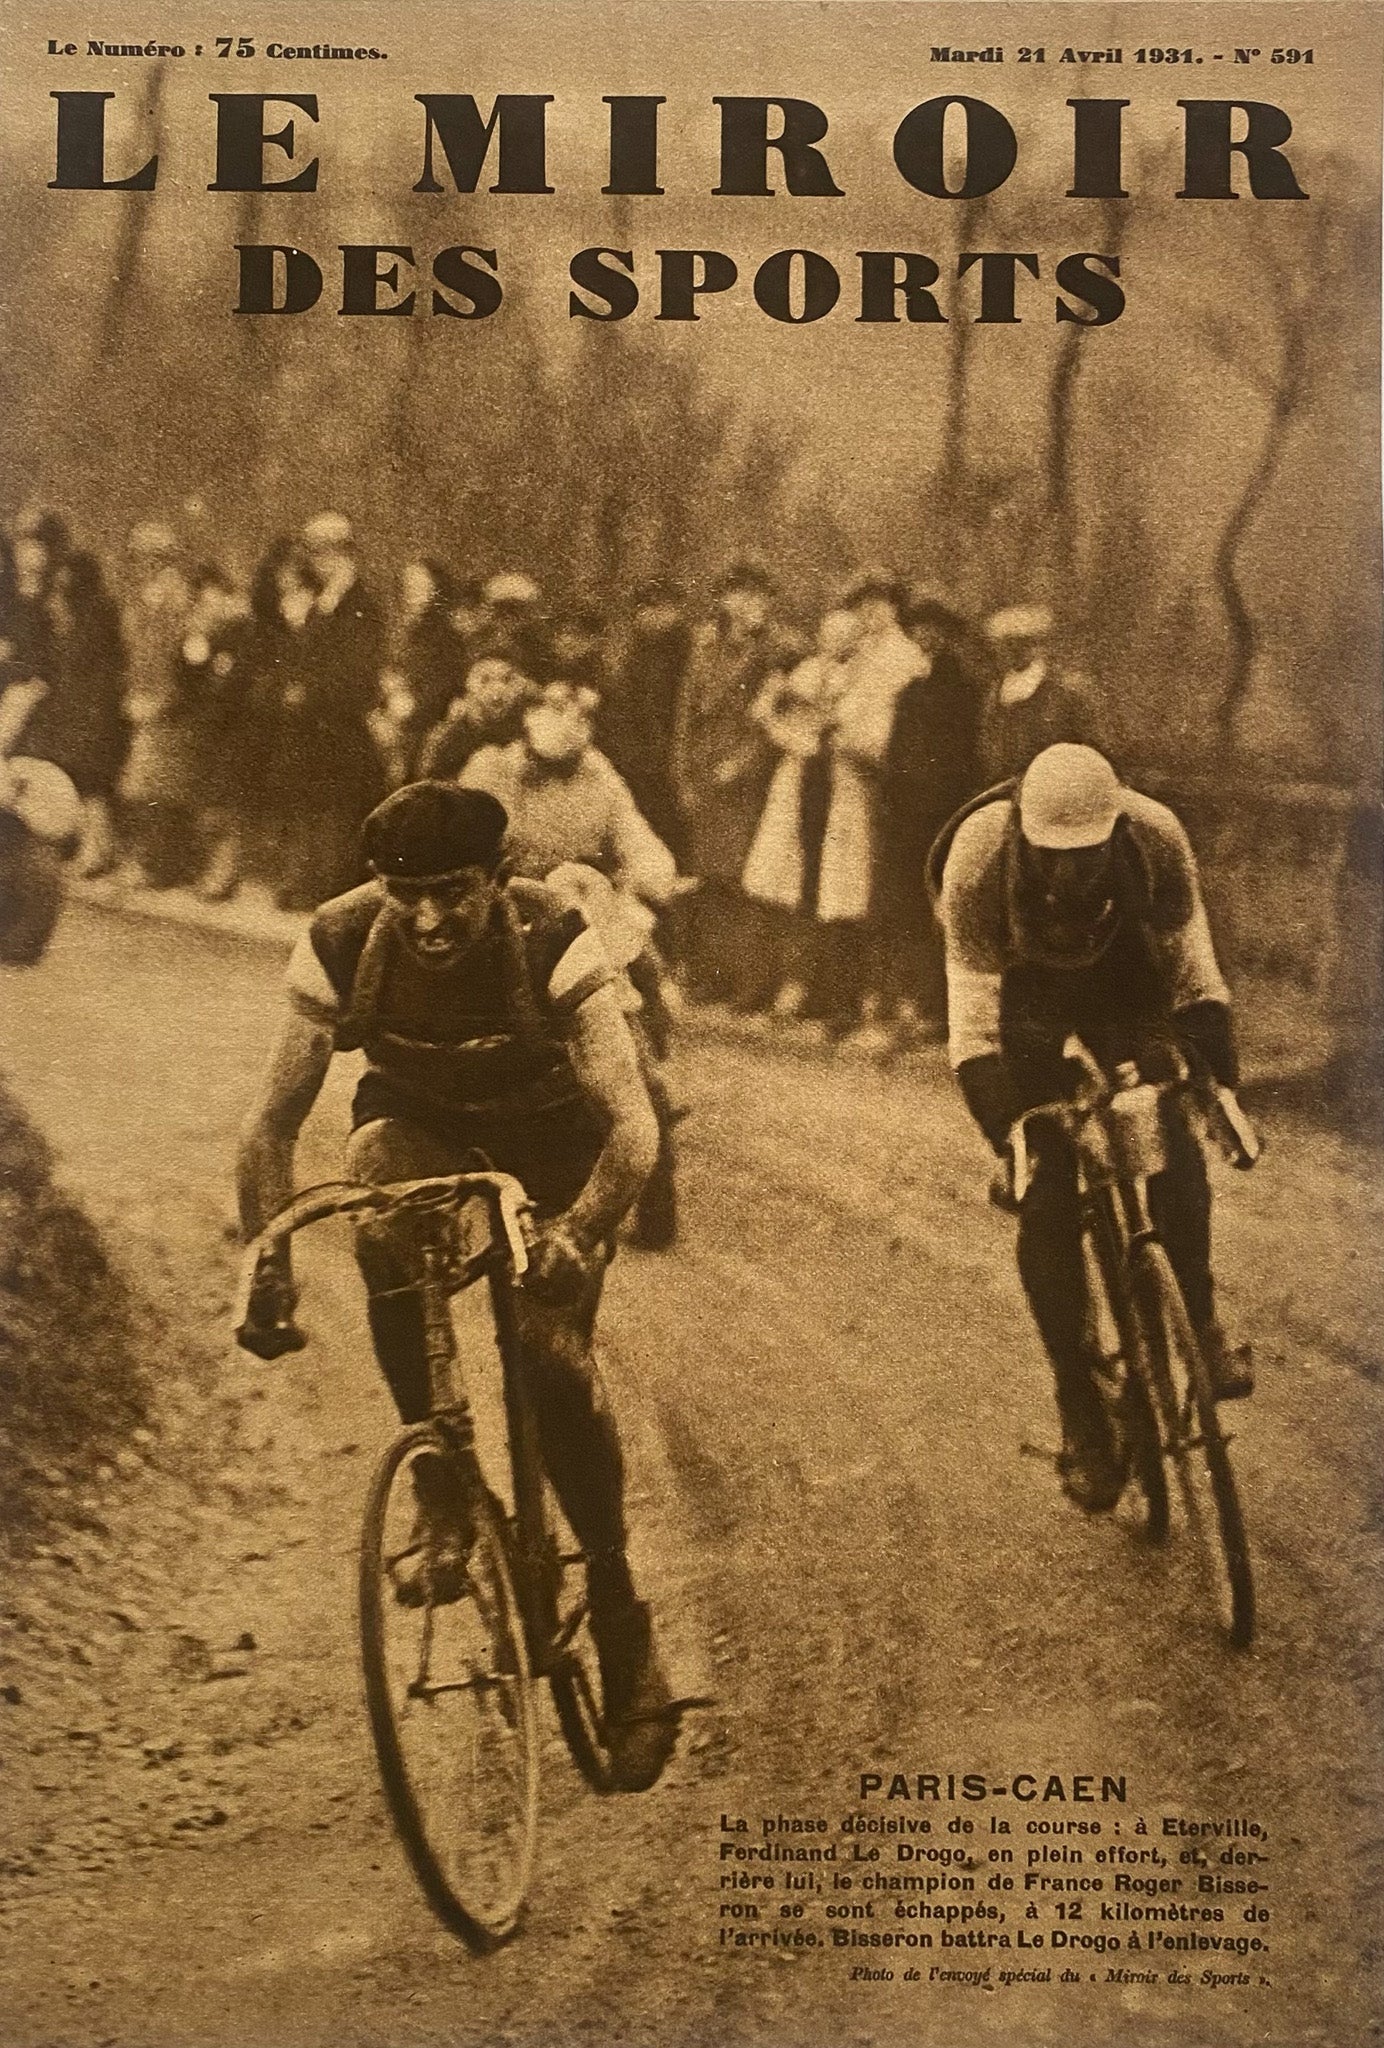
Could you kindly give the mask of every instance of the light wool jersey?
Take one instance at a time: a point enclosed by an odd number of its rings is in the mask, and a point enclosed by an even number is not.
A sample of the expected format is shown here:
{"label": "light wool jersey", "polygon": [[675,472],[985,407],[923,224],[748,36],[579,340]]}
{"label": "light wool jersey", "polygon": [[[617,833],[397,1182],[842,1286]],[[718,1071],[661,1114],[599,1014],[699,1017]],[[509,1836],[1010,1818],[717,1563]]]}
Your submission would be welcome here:
{"label": "light wool jersey", "polygon": [[438,970],[414,958],[376,881],[321,905],[294,949],[286,975],[290,1000],[303,1015],[332,1028],[336,1050],[364,1050],[368,1070],[357,1098],[357,1119],[410,1107],[455,1118],[469,1113],[525,1116],[579,1102],[582,1095],[563,1044],[574,1012],[587,997],[614,981],[614,970],[583,917],[540,884],[517,881],[505,885],[486,934],[455,964]]}
{"label": "light wool jersey", "polygon": [[603,753],[588,745],[576,761],[558,766],[533,758],[522,739],[503,747],[485,746],[475,753],[457,778],[463,787],[485,790],[503,804],[509,820],[505,844],[506,856],[514,872],[541,879],[563,863],[577,862],[594,868],[615,884],[656,902],[667,897],[676,879],[676,861],[644,819],[626,783]]}
{"label": "light wool jersey", "polygon": [[[945,849],[938,908],[946,943],[950,1062],[954,1069],[972,1060],[1000,1052],[1001,984],[1006,972],[1040,959],[1026,928],[1016,893],[1017,813],[1013,800],[1004,793],[964,814]],[[1137,918],[1150,936],[1164,973],[1169,1010],[1174,1013],[1206,1001],[1229,1004],[1230,996],[1216,958],[1192,850],[1182,825],[1170,809],[1137,791],[1125,790],[1115,853],[1114,895],[1121,916]]]}

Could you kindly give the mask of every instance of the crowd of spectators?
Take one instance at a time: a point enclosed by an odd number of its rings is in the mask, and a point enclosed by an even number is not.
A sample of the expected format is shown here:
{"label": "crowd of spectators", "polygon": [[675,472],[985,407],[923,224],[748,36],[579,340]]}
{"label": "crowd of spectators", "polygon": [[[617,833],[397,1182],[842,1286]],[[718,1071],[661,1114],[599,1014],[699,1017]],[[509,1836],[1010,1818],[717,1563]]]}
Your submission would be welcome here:
{"label": "crowd of spectators", "polygon": [[581,858],[660,920],[660,939],[690,997],[758,1014],[817,1017],[832,1041],[856,1036],[884,1051],[939,1033],[945,1012],[940,959],[922,882],[927,845],[954,809],[1058,738],[1100,742],[1099,705],[1089,685],[1053,660],[1051,615],[1040,605],[1013,606],[977,626],[936,593],[879,569],[846,580],[812,629],[784,615],[770,568],[755,558],[729,562],[694,604],[673,580],[647,583],[618,614],[555,599],[519,570],[466,581],[432,556],[407,562],[387,603],[370,586],[347,518],[327,511],[271,543],[245,589],[215,563],[195,561],[171,524],[149,520],[132,530],[117,575],[77,542],[61,516],[41,509],[13,520],[0,547],[0,703],[22,706],[9,750],[56,761],[83,800],[82,868],[92,876],[118,869],[146,887],[189,886],[216,900],[258,883],[284,908],[305,909],[358,880],[358,824],[390,787],[420,776],[458,778],[493,789],[511,810],[517,853],[529,870]]}

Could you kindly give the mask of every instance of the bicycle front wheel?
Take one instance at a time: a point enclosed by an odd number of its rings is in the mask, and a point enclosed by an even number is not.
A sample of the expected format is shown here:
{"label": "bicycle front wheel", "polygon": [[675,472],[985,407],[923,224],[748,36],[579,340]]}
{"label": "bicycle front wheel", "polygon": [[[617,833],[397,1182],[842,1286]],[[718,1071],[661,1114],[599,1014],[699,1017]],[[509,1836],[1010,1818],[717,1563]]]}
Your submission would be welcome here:
{"label": "bicycle front wheel", "polygon": [[475,1462],[451,1451],[433,1425],[410,1427],[390,1446],[376,1471],[367,1502],[360,1556],[359,1603],[366,1702],[383,1782],[401,1840],[428,1899],[443,1921],[477,1951],[491,1950],[512,1933],[519,1920],[533,1865],[537,1830],[539,1737],[530,1667],[500,1518]]}
{"label": "bicycle front wheel", "polygon": [[543,1653],[535,1649],[535,1662],[547,1677],[563,1738],[575,1765],[589,1786],[600,1794],[611,1792],[613,1784],[604,1720],[598,1662],[585,1590],[585,1561],[559,1507],[551,1485],[545,1480],[543,1488],[544,1526],[552,1570],[545,1574],[541,1621]]}
{"label": "bicycle front wheel", "polygon": [[1201,1552],[1213,1587],[1221,1626],[1233,1647],[1244,1648],[1254,1639],[1255,1599],[1248,1540],[1238,1493],[1208,1369],[1165,1248],[1154,1240],[1140,1246],[1133,1273],[1133,1293],[1144,1339],[1154,1353],[1170,1398],[1171,1450],[1191,1535]]}
{"label": "bicycle front wheel", "polygon": [[1116,1420],[1129,1454],[1129,1469],[1143,1503],[1140,1519],[1141,1533],[1148,1542],[1159,1545],[1167,1539],[1170,1523],[1169,1499],[1162,1441],[1154,1400],[1151,1395],[1148,1359],[1138,1355],[1126,1358],[1123,1379],[1115,1405]]}

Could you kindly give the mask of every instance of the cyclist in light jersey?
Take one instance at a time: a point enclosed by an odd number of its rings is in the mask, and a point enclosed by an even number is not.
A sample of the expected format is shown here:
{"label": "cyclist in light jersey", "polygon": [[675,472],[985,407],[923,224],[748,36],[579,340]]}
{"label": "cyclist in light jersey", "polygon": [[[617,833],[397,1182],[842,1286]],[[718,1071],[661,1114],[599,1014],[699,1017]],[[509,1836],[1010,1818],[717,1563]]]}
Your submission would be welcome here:
{"label": "cyclist in light jersey", "polygon": [[[1227,986],[1218,965],[1190,843],[1171,809],[1121,784],[1105,758],[1087,746],[1058,744],[1038,754],[1022,777],[975,798],[945,827],[929,855],[929,876],[945,937],[951,1062],[971,1114],[997,1154],[1006,1157],[1010,1131],[1021,1112],[1071,1092],[1062,1052],[1069,1033],[1079,1034],[1105,1068],[1132,1059],[1149,1080],[1171,1077],[1173,1048],[1188,1046],[1222,1086],[1237,1086],[1238,1066]],[[1092,1377],[1097,1358],[1082,1252],[1075,1153],[1061,1132],[1035,1131],[1034,1177],[1020,1208],[1018,1259],[1021,1278],[1052,1364],[1064,1439],[1060,1465],[1065,1491],[1091,1512],[1113,1506],[1123,1486],[1117,1446]],[[1168,1170],[1150,1183],[1150,1201],[1207,1356],[1218,1398],[1247,1396],[1254,1386],[1247,1353],[1229,1348],[1214,1308],[1210,1255],[1210,1194],[1200,1145],[1180,1117],[1168,1119]]]}

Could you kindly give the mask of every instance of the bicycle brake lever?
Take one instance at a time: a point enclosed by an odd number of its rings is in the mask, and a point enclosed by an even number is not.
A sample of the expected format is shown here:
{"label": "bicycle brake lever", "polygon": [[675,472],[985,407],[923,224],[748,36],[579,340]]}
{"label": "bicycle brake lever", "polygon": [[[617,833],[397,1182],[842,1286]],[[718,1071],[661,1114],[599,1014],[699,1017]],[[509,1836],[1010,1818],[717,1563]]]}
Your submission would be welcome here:
{"label": "bicycle brake lever", "polygon": [[521,1280],[528,1271],[530,1262],[528,1249],[532,1236],[532,1228],[526,1224],[534,1204],[515,1193],[511,1185],[503,1185],[499,1193],[499,1207],[502,1226],[504,1230],[514,1277]]}

